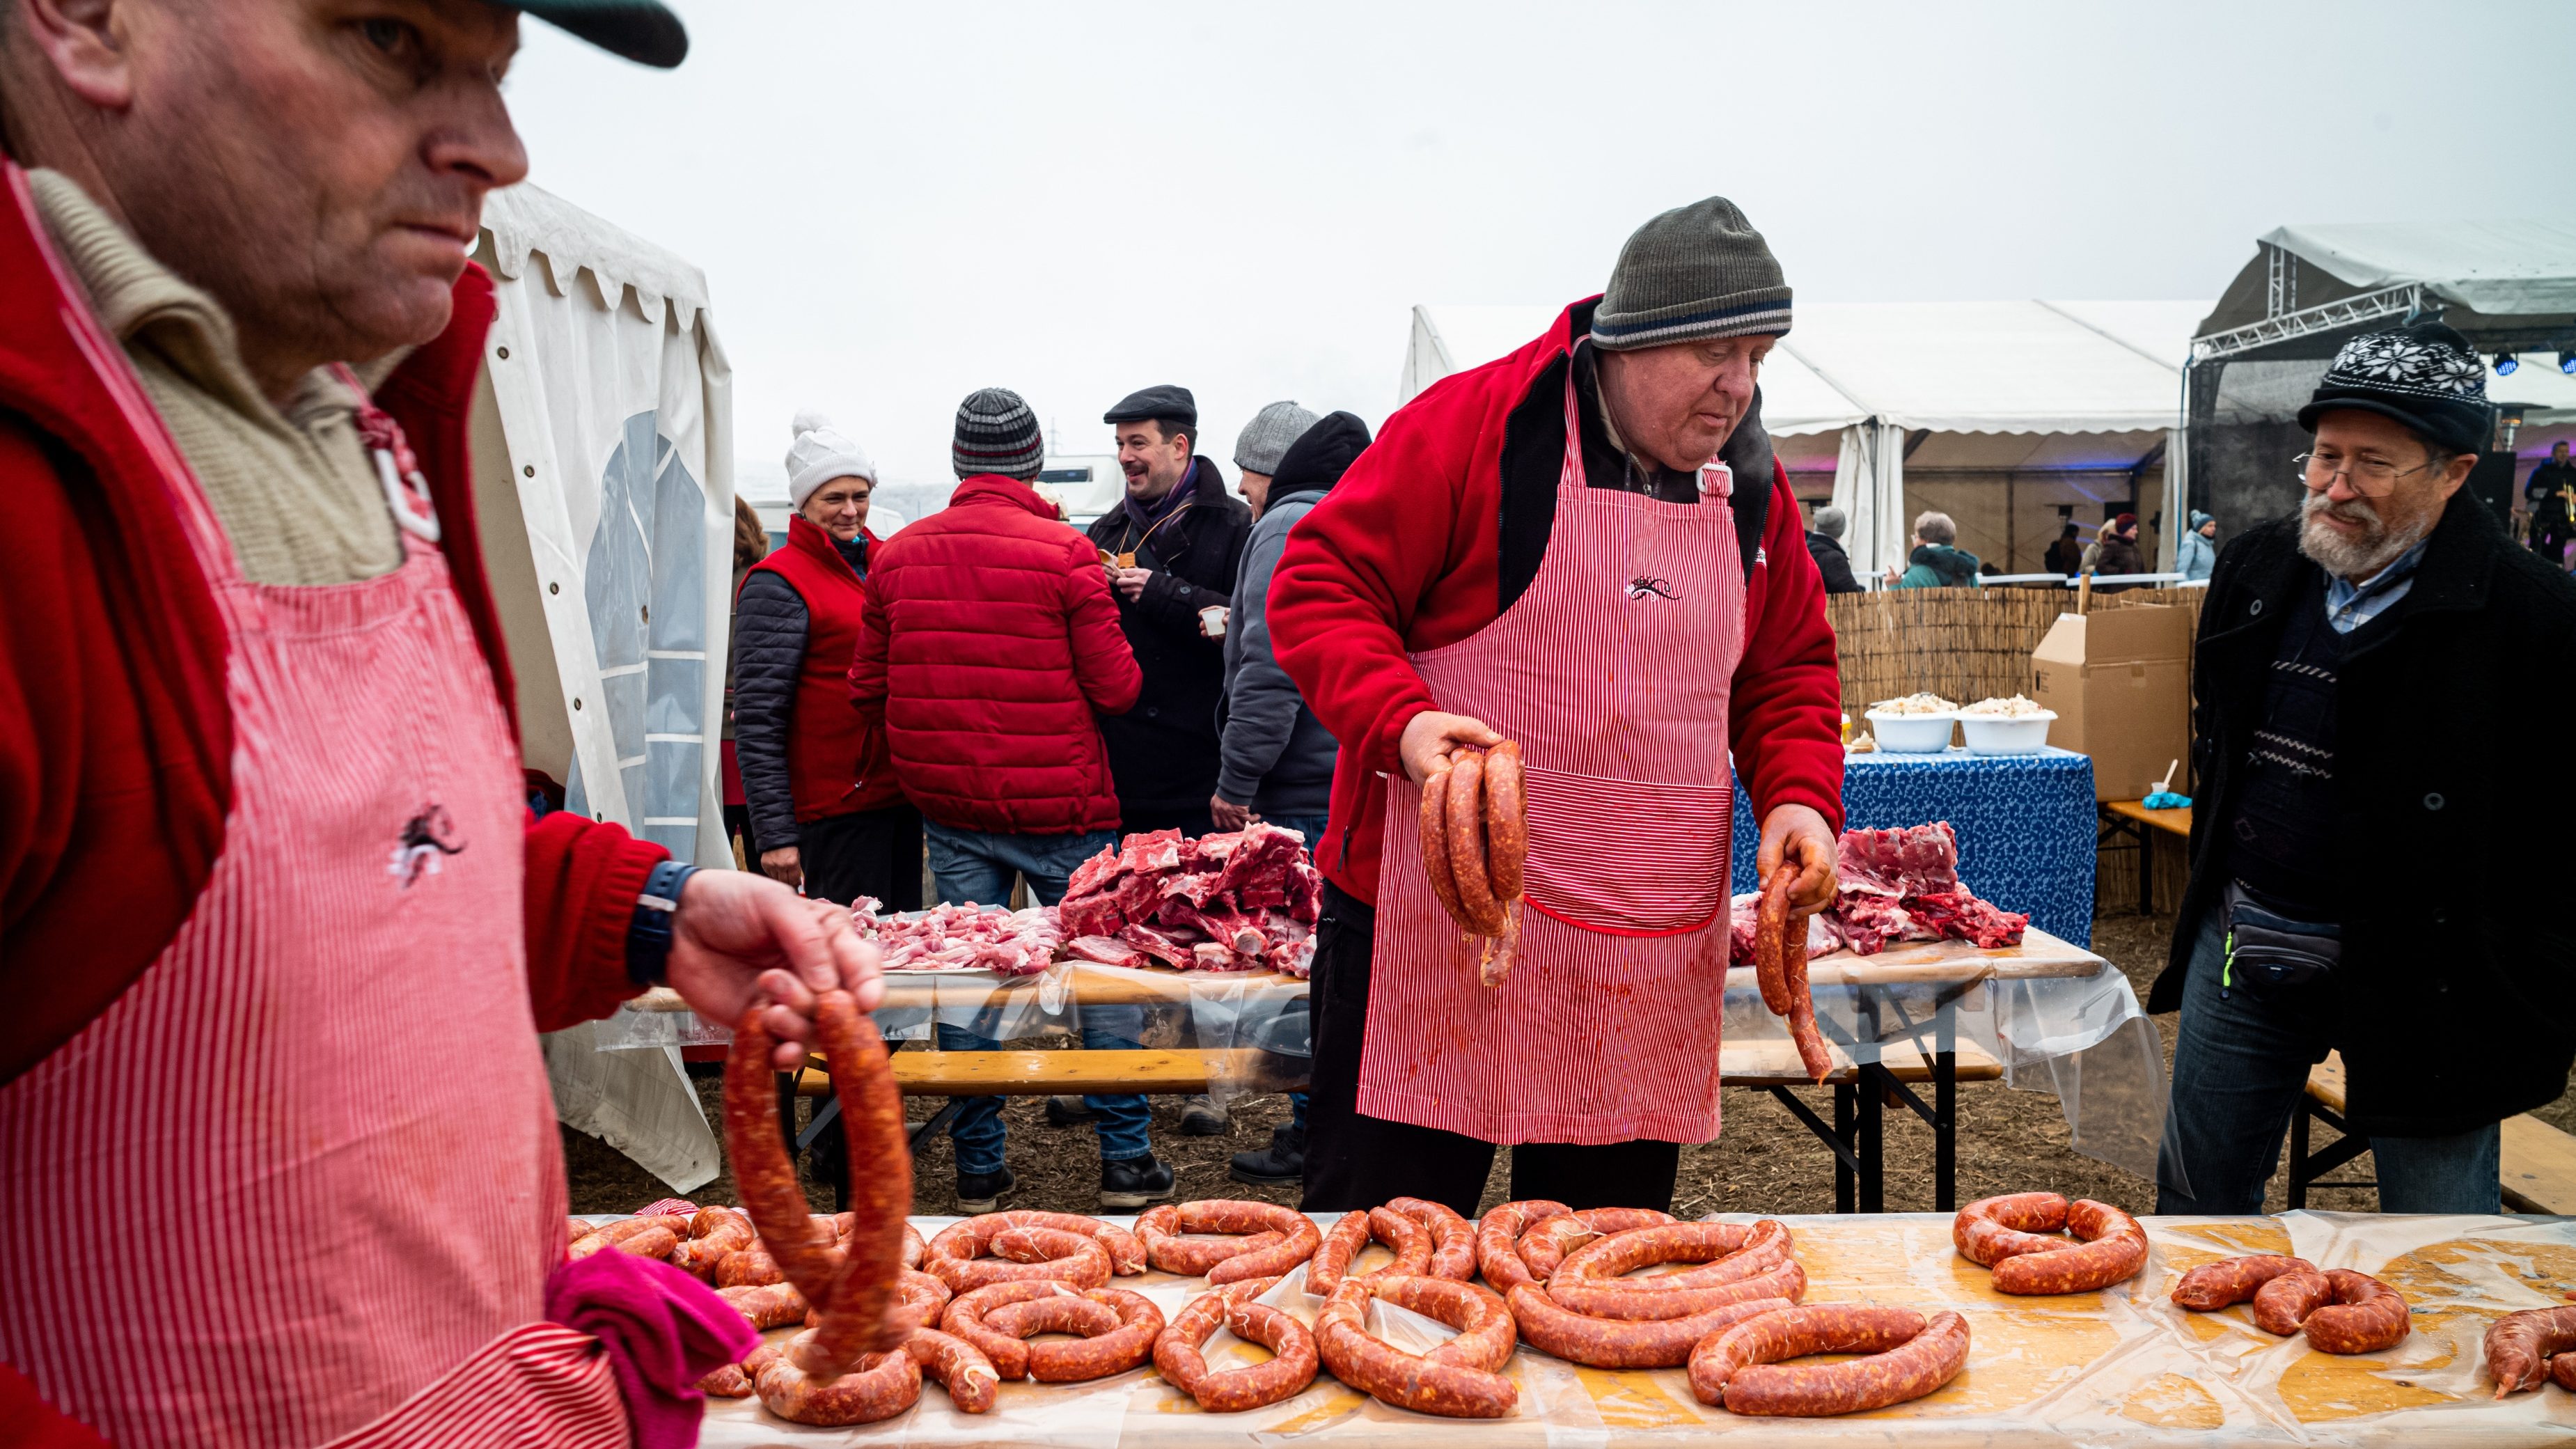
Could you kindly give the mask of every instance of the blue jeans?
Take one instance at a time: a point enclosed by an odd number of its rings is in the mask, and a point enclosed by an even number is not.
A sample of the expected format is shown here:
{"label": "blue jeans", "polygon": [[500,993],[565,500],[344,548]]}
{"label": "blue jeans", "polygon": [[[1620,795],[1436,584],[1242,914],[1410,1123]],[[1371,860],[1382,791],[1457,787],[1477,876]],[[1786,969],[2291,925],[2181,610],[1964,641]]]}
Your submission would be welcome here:
{"label": "blue jeans", "polygon": [[[1012,835],[957,829],[925,821],[927,860],[943,903],[1007,903],[1015,876],[1026,876],[1032,900],[1052,905],[1062,897],[1071,874],[1085,860],[1117,842],[1115,832],[1045,835]],[[959,1174],[988,1175],[1002,1171],[1006,1136],[999,1097],[964,1097],[950,1128]],[[1084,1097],[1085,1104],[1098,1115],[1096,1128],[1104,1160],[1116,1161],[1149,1156],[1150,1107],[1142,1095]],[[1083,1044],[1089,1049],[1138,1049],[1144,1011],[1142,1006],[1091,1008],[1082,1013]],[[941,1022],[935,1035],[941,1050],[996,1050],[1000,1044],[965,1027]]]}
{"label": "blue jeans", "polygon": [[[1310,816],[1282,816],[1267,822],[1283,828],[1294,830],[1302,834],[1310,854],[1320,849],[1329,821],[1326,815]],[[1292,1112],[1291,1131],[1301,1135],[1305,1132],[1308,1094],[1303,1092],[1289,1093]]]}
{"label": "blue jeans", "polygon": [[[2304,1091],[2308,1070],[2332,1048],[2323,1005],[2293,997],[2261,1002],[2240,986],[2221,992],[2225,928],[2214,908],[2194,944],[2180,1015],[2169,1112],[2159,1162],[2158,1214],[2259,1214],[2267,1181],[2278,1166],[2287,1125]],[[2441,1137],[2371,1137],[2381,1211],[2395,1213],[2495,1213],[2500,1211],[2500,1127],[2493,1125]]]}

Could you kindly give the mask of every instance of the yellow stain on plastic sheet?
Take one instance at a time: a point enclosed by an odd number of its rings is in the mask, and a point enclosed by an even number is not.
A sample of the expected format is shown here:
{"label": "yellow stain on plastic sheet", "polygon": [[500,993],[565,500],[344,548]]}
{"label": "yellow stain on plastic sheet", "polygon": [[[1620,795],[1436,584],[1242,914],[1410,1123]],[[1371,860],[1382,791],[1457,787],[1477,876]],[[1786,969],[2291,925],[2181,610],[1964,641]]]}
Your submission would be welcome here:
{"label": "yellow stain on plastic sheet", "polygon": [[2212,1394],[2189,1378],[2175,1373],[2163,1373],[2130,1395],[2119,1411],[2124,1417],[2157,1429],[2217,1430],[2224,1422],[2225,1413]]}
{"label": "yellow stain on plastic sheet", "polygon": [[1269,1426],[1263,1431],[1266,1437],[1284,1437],[1316,1431],[1359,1411],[1369,1401],[1366,1395],[1343,1387],[1328,1379],[1319,1377],[1316,1384],[1330,1388],[1329,1396],[1321,1403],[1291,1418]]}
{"label": "yellow stain on plastic sheet", "polygon": [[[2417,1305],[2478,1293],[2487,1272],[2502,1273],[2547,1298],[2559,1299],[2576,1286],[2576,1246],[2525,1240],[2505,1241],[2465,1238],[2432,1244],[2390,1260],[2374,1274]],[[2460,1274],[2448,1271],[2454,1267],[2468,1270]]]}
{"label": "yellow stain on plastic sheet", "polygon": [[1969,1311],[1972,1346],[1966,1369],[1943,1391],[1944,1402],[1963,1411],[2009,1410],[2079,1378],[2093,1361],[2114,1349],[2120,1334],[2111,1324],[2088,1311],[2040,1314],[2028,1310],[2033,1300],[2024,1297],[2020,1314]]}
{"label": "yellow stain on plastic sheet", "polygon": [[1699,1425],[1705,1418],[1678,1403],[1664,1391],[1653,1373],[1637,1371],[1614,1371],[1575,1366],[1575,1375],[1594,1405],[1603,1426],[1612,1429],[1652,1429]]}
{"label": "yellow stain on plastic sheet", "polygon": [[2317,1423],[2457,1401],[2455,1396],[2420,1387],[2410,1380],[2392,1377],[2389,1369],[2369,1356],[2340,1357],[2310,1351],[2283,1373],[2277,1388],[2278,1396],[2291,1413],[2303,1423]]}

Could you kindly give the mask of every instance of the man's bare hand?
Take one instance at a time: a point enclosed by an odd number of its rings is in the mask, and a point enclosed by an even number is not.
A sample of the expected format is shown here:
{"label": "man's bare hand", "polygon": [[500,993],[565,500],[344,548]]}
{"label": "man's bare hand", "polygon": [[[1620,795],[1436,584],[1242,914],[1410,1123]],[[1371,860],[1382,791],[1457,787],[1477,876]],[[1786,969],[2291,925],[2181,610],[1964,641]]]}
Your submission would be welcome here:
{"label": "man's bare hand", "polygon": [[794,889],[801,889],[804,879],[799,848],[794,845],[762,851],[758,864],[763,874]]}
{"label": "man's bare hand", "polygon": [[1436,770],[1449,762],[1453,752],[1463,748],[1488,748],[1502,743],[1503,737],[1481,721],[1467,716],[1429,710],[1416,714],[1406,725],[1399,740],[1399,760],[1408,778],[1418,785]]}
{"label": "man's bare hand", "polygon": [[1797,866],[1800,872],[1790,889],[1791,912],[1797,918],[1809,917],[1832,903],[1837,887],[1836,864],[1837,842],[1822,816],[1810,806],[1792,804],[1776,807],[1765,817],[1757,857],[1757,881],[1766,879],[1784,860]]}
{"label": "man's bare hand", "polygon": [[1131,603],[1139,599],[1152,574],[1151,570],[1138,567],[1114,568],[1110,571],[1113,584],[1120,597]]}
{"label": "man's bare hand", "polygon": [[731,1026],[757,999],[771,1002],[763,1021],[779,1043],[772,1064],[782,1072],[799,1068],[808,1052],[818,991],[838,987],[851,992],[861,1010],[873,1010],[883,998],[878,947],[857,938],[846,906],[800,897],[784,885],[739,870],[703,870],[688,878],[673,924],[673,943],[668,962],[668,982],[701,1017]]}
{"label": "man's bare hand", "polygon": [[1246,806],[1227,801],[1220,795],[1212,794],[1210,801],[1211,816],[1219,830],[1230,832],[1241,831],[1257,817]]}

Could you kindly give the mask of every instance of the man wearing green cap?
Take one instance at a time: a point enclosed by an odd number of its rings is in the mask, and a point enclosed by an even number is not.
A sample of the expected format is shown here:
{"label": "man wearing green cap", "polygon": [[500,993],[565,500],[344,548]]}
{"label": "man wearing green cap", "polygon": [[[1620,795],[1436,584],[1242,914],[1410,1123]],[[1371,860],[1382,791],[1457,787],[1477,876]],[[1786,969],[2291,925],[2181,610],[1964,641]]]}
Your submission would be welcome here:
{"label": "man wearing green cap", "polygon": [[[0,1257],[0,1438],[44,1444],[333,1444],[676,1443],[696,1425],[695,1378],[748,1349],[749,1326],[677,1268],[611,1251],[566,1263],[565,1182],[537,1032],[609,1014],[621,999],[665,980],[706,1016],[734,1021],[763,1000],[786,1066],[801,1061],[816,990],[840,985],[873,1005],[875,961],[840,913],[740,871],[696,872],[609,824],[529,812],[510,712],[515,699],[475,530],[466,425],[493,307],[490,280],[468,263],[484,195],[527,170],[499,85],[518,42],[518,10],[471,0],[4,0],[0,20],[0,481],[13,517],[0,536],[0,1000],[0,1214],[43,1227],[44,1248]],[[686,36],[659,4],[519,6],[645,64],[677,64]]]}

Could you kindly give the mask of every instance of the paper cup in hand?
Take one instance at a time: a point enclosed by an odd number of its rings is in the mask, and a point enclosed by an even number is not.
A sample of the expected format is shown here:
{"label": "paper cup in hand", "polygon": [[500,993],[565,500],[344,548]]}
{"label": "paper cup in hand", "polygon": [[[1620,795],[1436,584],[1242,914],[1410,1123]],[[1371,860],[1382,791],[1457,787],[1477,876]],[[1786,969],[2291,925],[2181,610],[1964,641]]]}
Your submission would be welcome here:
{"label": "paper cup in hand", "polygon": [[1203,635],[1212,640],[1225,638],[1231,610],[1228,606],[1209,606],[1198,611]]}

